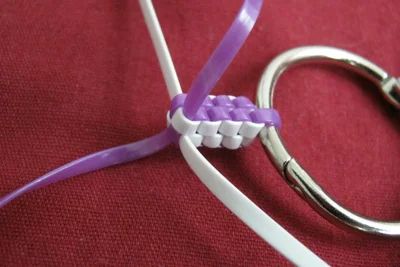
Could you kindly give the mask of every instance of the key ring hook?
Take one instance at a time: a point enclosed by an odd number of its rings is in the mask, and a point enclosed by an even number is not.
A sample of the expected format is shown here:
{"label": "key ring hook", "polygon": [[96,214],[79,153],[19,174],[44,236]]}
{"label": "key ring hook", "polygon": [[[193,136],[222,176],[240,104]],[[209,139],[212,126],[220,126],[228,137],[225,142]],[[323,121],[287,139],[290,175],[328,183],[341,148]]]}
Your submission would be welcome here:
{"label": "key ring hook", "polygon": [[[261,140],[268,154],[275,166],[291,187],[295,189],[313,208],[328,220],[339,225],[344,224],[351,228],[359,230],[363,232],[385,236],[400,237],[400,221],[394,222],[390,222],[380,221],[362,216],[340,205],[328,195],[300,165],[290,154],[284,145],[277,128],[271,127],[268,129],[263,129],[260,134]],[[276,83],[280,76],[287,68],[300,63],[315,62],[328,62],[345,67],[360,74],[375,83],[381,90],[387,101],[392,104],[395,108],[400,109],[400,82],[385,71],[373,63],[355,54],[344,50],[331,47],[321,46],[306,46],[289,50],[276,57],[268,66],[264,71],[258,86],[257,95],[257,105],[261,108],[273,108],[273,96]]]}

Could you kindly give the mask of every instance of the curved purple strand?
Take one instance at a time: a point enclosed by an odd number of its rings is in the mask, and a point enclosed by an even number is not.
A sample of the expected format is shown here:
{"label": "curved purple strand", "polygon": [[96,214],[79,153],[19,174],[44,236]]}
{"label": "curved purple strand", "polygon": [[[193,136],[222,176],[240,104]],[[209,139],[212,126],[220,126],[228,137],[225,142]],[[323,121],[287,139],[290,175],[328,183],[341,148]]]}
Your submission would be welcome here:
{"label": "curved purple strand", "polygon": [[89,172],[139,159],[155,153],[164,148],[172,142],[171,134],[171,130],[168,128],[158,134],[140,141],[119,146],[97,152],[78,159],[62,166],[38,178],[1,198],[0,199],[0,208],[4,206],[16,198],[24,194],[46,186],[75,176],[84,174]]}
{"label": "curved purple strand", "polygon": [[[168,128],[158,134],[134,143],[123,145],[100,151],[86,156],[66,164],[40,177],[10,193],[0,199],[0,208],[4,206],[16,198],[26,193],[69,178],[105,168],[139,159],[148,156],[157,152],[176,141],[177,136],[172,129]],[[230,28],[219,45],[213,53],[192,84],[187,98],[184,105],[184,112],[187,117],[192,118],[200,107],[211,90],[220,78],[244,42],[253,27],[262,6],[263,0],[245,0],[239,12]]]}
{"label": "curved purple strand", "polygon": [[183,109],[184,115],[190,119],[194,119],[197,111],[205,99],[207,97],[231,62],[248,36],[253,27],[262,7],[263,0],[245,0],[233,23],[223,38],[193,82],[189,90]]}

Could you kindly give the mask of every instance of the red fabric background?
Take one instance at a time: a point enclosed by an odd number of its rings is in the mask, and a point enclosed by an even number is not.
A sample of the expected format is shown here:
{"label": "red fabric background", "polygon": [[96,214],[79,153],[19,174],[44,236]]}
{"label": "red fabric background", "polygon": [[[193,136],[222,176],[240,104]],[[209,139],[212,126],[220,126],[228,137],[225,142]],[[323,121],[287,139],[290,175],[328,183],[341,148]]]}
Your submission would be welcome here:
{"label": "red fabric background", "polygon": [[[142,139],[163,130],[169,101],[153,49],[136,1],[7,1],[0,3],[0,137],[1,159],[0,195],[6,193],[51,169],[76,158],[101,149]],[[289,264],[245,226],[209,193],[187,166],[177,148],[170,147],[160,153],[134,163],[107,169],[69,180],[29,194],[0,210],[0,265],[127,265],[284,266]],[[340,69],[314,65],[293,69],[280,80],[275,102],[283,117],[283,136],[296,157],[337,200],[360,213],[383,219],[399,219],[400,158],[399,113],[388,106],[371,83]],[[215,93],[227,93],[254,98],[257,82],[266,64],[280,52],[299,45],[322,44],[348,49],[368,58],[394,74],[400,75],[400,1],[332,0],[328,1],[310,0],[274,1],[266,2],[252,34],[216,88]],[[263,209],[299,239],[333,266],[395,266],[400,264],[400,241],[361,235],[344,231],[328,223],[308,207],[285,183],[268,160],[259,142],[239,151],[202,150],[211,162]],[[183,88],[187,88],[226,30],[241,4],[239,0],[210,1],[158,0],[155,5],[170,48]]]}

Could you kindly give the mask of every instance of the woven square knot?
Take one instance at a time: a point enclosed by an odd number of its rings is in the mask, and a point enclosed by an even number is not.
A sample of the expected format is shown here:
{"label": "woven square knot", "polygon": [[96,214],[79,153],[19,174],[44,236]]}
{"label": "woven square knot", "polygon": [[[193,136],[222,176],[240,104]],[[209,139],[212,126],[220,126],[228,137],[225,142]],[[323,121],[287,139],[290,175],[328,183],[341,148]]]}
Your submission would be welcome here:
{"label": "woven square knot", "polygon": [[277,111],[273,109],[265,109],[257,108],[247,97],[241,96],[237,97],[225,95],[213,96],[211,95],[207,97],[192,120],[188,119],[183,112],[183,106],[186,98],[186,94],[179,94],[172,100],[170,109],[167,116],[168,124],[171,124],[177,133],[189,136],[196,147],[203,146],[212,148],[223,147],[230,149],[238,149],[239,147],[249,145],[258,134],[262,128],[271,126],[280,127],[281,123],[279,115]]}

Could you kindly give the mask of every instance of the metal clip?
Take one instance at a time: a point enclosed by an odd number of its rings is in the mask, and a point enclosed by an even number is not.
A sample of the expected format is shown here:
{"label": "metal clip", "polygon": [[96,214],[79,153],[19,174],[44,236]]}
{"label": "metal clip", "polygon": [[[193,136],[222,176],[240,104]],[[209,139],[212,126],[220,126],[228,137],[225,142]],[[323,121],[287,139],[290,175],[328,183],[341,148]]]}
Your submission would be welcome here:
{"label": "metal clip", "polygon": [[[388,222],[380,221],[365,217],[345,208],[332,199],[296,161],[289,153],[285,147],[277,129],[274,127],[260,131],[260,138],[269,156],[281,174],[289,184],[293,188],[315,209],[328,220],[339,224],[343,224],[350,227],[365,232],[385,236],[391,236],[400,237],[400,222]],[[358,73],[375,83],[381,90],[384,96],[395,108],[400,109],[400,84],[399,80],[387,74],[384,70],[373,63],[359,56],[347,51],[331,47],[319,46],[309,46],[292,49],[283,53],[274,59],[265,70],[258,85],[257,100],[257,105],[261,108],[273,108],[273,94],[276,83],[281,74],[289,67],[295,64],[311,62],[330,62],[345,67]]]}

